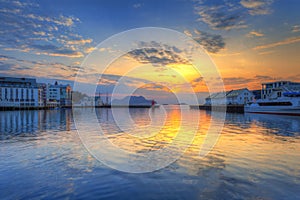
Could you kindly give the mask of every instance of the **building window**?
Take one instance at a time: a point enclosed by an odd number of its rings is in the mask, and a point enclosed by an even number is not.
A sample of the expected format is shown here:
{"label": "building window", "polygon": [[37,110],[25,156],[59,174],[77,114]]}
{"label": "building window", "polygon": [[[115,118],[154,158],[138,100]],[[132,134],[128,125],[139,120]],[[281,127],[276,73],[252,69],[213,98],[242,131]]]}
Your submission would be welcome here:
{"label": "building window", "polygon": [[28,102],[29,96],[29,89],[27,89],[26,92],[26,99]]}
{"label": "building window", "polygon": [[7,97],[7,88],[5,88],[4,97],[5,100],[9,99]]}
{"label": "building window", "polygon": [[13,100],[13,88],[10,88],[10,100]]}
{"label": "building window", "polygon": [[16,100],[19,100],[18,89],[16,89]]}

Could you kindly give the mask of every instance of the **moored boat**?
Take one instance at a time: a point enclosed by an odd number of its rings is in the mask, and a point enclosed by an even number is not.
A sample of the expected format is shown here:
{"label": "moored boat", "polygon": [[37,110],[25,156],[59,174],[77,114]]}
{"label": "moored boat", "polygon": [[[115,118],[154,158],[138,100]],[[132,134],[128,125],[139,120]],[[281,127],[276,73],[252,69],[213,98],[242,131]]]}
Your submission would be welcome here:
{"label": "moored boat", "polygon": [[286,98],[278,99],[275,101],[260,101],[246,105],[244,109],[246,111],[244,112],[253,113],[279,114],[286,115],[299,115],[300,117],[300,99],[299,97],[297,98]]}
{"label": "moored boat", "polygon": [[300,90],[299,92],[300,84],[292,82],[285,81],[278,81],[280,82],[275,82],[262,84],[262,91],[261,89],[262,98],[254,102],[248,104],[244,107],[245,112],[252,113],[279,114],[284,115],[300,115]]}

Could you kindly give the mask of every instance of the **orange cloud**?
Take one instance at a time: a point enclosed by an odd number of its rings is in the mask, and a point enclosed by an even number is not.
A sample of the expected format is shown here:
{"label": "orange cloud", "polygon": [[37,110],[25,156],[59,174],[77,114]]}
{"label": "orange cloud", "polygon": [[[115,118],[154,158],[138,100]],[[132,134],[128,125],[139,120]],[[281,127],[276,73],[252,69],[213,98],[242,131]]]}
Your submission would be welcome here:
{"label": "orange cloud", "polygon": [[279,41],[277,42],[264,45],[257,46],[253,48],[253,50],[257,50],[264,49],[273,48],[279,46],[291,44],[295,43],[300,42],[300,37],[289,37],[291,38],[287,38],[281,41]]}
{"label": "orange cloud", "polygon": [[247,36],[248,37],[255,37],[253,36],[257,37],[261,37],[265,35],[264,34],[256,31],[252,31],[248,33]]}

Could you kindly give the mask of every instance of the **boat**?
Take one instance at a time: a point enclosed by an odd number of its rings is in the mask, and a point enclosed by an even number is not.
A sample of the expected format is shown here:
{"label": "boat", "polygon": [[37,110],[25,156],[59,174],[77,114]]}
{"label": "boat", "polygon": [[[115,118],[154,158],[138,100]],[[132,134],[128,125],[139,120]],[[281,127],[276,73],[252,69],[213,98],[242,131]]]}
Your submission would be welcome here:
{"label": "boat", "polygon": [[259,101],[255,103],[251,103],[245,106],[244,111],[248,113],[253,113],[272,114],[292,115],[295,115],[300,116],[300,99],[298,96],[297,98],[293,97],[289,97],[287,98],[283,98],[275,100],[263,101]]}
{"label": "boat", "polygon": [[282,81],[278,82],[267,83],[263,84],[262,91],[261,89],[262,98],[256,101],[249,103],[244,107],[244,111],[248,113],[276,114],[283,115],[293,115],[300,116],[300,93],[299,88],[300,84],[286,81]]}

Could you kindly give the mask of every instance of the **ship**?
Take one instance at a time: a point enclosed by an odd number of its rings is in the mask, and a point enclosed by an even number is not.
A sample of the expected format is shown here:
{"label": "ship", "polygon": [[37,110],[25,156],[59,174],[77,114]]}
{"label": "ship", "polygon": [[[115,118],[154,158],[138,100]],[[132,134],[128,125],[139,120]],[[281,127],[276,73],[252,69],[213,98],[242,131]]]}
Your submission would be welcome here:
{"label": "ship", "polygon": [[244,110],[245,112],[250,113],[274,114],[285,115],[291,115],[300,116],[300,83],[288,81],[278,81],[276,82],[262,83],[261,98],[245,105]]}
{"label": "ship", "polygon": [[154,100],[149,100],[142,96],[128,96],[120,100],[121,99],[115,99],[111,102],[109,103],[108,99],[108,95],[106,95],[106,101],[105,103],[101,102],[101,104],[97,104],[96,107],[97,108],[110,108],[114,107],[119,108],[125,107],[134,108],[154,108],[159,107],[159,104]]}

